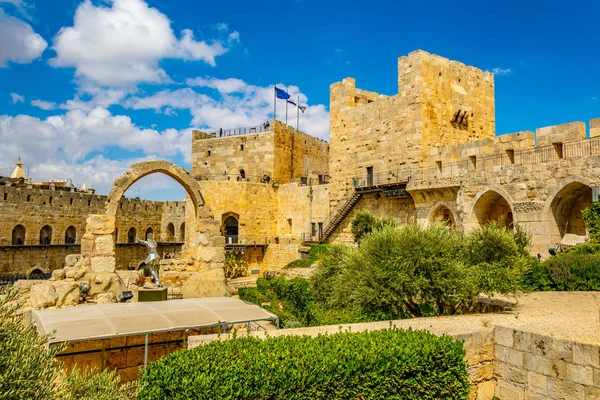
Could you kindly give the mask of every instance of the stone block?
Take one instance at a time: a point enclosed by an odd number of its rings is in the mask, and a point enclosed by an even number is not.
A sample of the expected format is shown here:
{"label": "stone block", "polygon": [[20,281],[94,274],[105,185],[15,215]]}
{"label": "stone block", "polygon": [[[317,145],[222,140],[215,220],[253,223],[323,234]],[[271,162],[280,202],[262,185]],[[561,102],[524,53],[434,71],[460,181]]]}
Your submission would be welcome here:
{"label": "stone block", "polygon": [[525,353],[524,358],[524,367],[526,370],[536,372],[536,373],[548,376],[554,376],[551,360],[542,356],[539,356],[528,353]]}
{"label": "stone block", "polygon": [[96,296],[96,303],[99,304],[105,304],[116,303],[117,301],[116,297],[114,293],[101,293]]}
{"label": "stone block", "polygon": [[476,399],[477,400],[492,400],[494,396],[495,392],[495,382],[490,380],[491,381],[482,382],[477,386]]}
{"label": "stone block", "polygon": [[475,365],[469,372],[470,378],[472,382],[478,382],[490,380],[493,378],[494,372],[494,364],[491,362],[486,362],[488,363]]}
{"label": "stone block", "polygon": [[532,336],[530,332],[521,331],[515,330],[513,337],[513,347],[517,350],[523,351],[525,352],[529,352],[531,346],[532,340],[531,338]]}
{"label": "stone block", "polygon": [[514,329],[500,326],[496,326],[494,330],[495,338],[495,342],[502,346],[509,347],[513,347],[514,341],[513,343]]}
{"label": "stone block", "polygon": [[572,347],[572,353],[573,363],[581,365],[590,366],[598,368],[600,367],[600,355],[598,346],[594,345],[581,343],[577,342],[573,342]]}
{"label": "stone block", "polygon": [[587,385],[592,386],[594,382],[593,381],[593,371],[592,367],[573,364],[567,364],[567,380],[582,384],[583,385]]}
{"label": "stone block", "polygon": [[508,370],[508,378],[509,382],[516,384],[520,384],[523,385],[527,383],[527,371],[520,367],[510,366]]}
{"label": "stone block", "polygon": [[66,267],[70,267],[75,266],[81,256],[77,254],[70,254],[65,257],[65,265]]}
{"label": "stone block", "polygon": [[534,372],[529,371],[527,374],[528,380],[528,390],[540,394],[547,394],[547,376]]}
{"label": "stone block", "polygon": [[60,280],[65,278],[65,271],[62,269],[55,269],[57,270],[52,271],[52,280]]}
{"label": "stone block", "polygon": [[94,256],[115,256],[115,248],[114,239],[112,235],[98,235],[94,240]]}
{"label": "stone block", "polygon": [[87,256],[91,256],[93,252],[94,242],[96,235],[85,233],[81,239],[81,252],[82,254]]}
{"label": "stone block", "polygon": [[524,353],[520,351],[509,348],[508,351],[508,363],[518,367],[523,367],[524,357]]}
{"label": "stone block", "polygon": [[230,291],[226,283],[226,279],[223,269],[219,268],[207,271],[194,273],[184,282],[182,288],[183,298],[221,297],[230,297]]}
{"label": "stone block", "polygon": [[548,381],[548,392],[549,398],[556,399],[585,400],[585,390],[584,386],[576,383],[570,382],[564,380],[549,378]]}
{"label": "stone block", "polygon": [[116,272],[116,261],[114,256],[99,256],[97,257],[91,257],[91,270],[94,272]]}
{"label": "stone block", "polygon": [[114,233],[116,217],[111,216],[96,214],[91,214],[86,220],[86,234],[105,235]]}
{"label": "stone block", "polygon": [[56,304],[58,307],[67,306],[73,306],[79,304],[80,294],[79,285],[74,282],[59,281],[54,283],[55,291],[57,295],[57,300]]}
{"label": "stone block", "polygon": [[513,385],[507,382],[503,381],[497,381],[497,388],[496,393],[497,397],[503,400],[524,400],[525,393],[525,389],[521,387]]}
{"label": "stone block", "polygon": [[570,341],[555,339],[549,340],[549,348],[548,357],[554,360],[559,360],[564,361],[568,363],[573,361],[573,351],[572,347],[574,343]]}
{"label": "stone block", "polygon": [[585,390],[585,399],[588,400],[600,400],[600,389],[595,387],[586,387]]}
{"label": "stone block", "polygon": [[58,299],[58,295],[54,287],[51,282],[44,282],[43,284],[32,286],[30,290],[30,300],[32,307],[38,309],[55,306]]}
{"label": "stone block", "polygon": [[590,120],[590,138],[592,138],[600,136],[600,118],[598,118]]}

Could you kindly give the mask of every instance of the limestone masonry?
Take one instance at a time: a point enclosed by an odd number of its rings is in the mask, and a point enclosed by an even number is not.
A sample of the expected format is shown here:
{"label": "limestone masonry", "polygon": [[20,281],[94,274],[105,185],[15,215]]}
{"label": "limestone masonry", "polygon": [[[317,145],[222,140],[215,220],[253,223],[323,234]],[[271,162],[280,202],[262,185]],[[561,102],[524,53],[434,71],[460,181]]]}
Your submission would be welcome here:
{"label": "limestone masonry", "polygon": [[[49,257],[49,246],[79,244],[88,214],[103,214],[108,208],[115,217],[117,267],[124,268],[119,243],[130,243],[133,236],[152,230],[162,242],[186,242],[183,249],[198,262],[203,256],[193,253],[198,240],[189,224],[198,222],[190,216],[190,206],[211,220],[210,232],[216,232],[223,244],[209,244],[245,260],[250,275],[260,275],[268,270],[279,269],[300,256],[307,243],[351,243],[350,221],[357,210],[366,209],[395,219],[400,223],[445,223],[453,228],[472,229],[492,220],[507,224],[517,223],[533,235],[533,252],[545,257],[553,245],[569,246],[586,240],[587,235],[580,211],[590,205],[600,171],[600,118],[586,123],[576,122],[495,136],[494,74],[419,50],[398,59],[398,94],[388,96],[357,88],[355,78],[346,78],[330,86],[330,144],[273,119],[259,126],[204,132],[193,130],[191,176],[200,205],[190,203],[190,195],[185,202],[153,202],[119,198],[118,204],[88,191],[69,190],[49,183],[41,186],[28,182],[21,168],[0,184],[0,274],[31,269],[31,261],[17,262],[19,251],[39,251],[40,260]],[[164,165],[164,170],[146,170],[145,174],[160,172],[169,174],[173,167]],[[40,261],[44,271],[62,267]],[[177,274],[177,266],[164,267],[166,273]]]}

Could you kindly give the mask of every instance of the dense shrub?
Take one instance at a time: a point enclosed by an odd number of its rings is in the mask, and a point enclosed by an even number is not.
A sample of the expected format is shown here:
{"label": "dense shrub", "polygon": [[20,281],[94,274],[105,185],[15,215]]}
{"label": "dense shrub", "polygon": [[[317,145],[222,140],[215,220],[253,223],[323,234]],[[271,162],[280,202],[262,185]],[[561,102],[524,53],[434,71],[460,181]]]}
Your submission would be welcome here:
{"label": "dense shrub", "polygon": [[583,243],[566,249],[564,253],[573,255],[576,254],[590,254],[588,255],[600,254],[600,243]]}
{"label": "dense shrub", "polygon": [[131,385],[120,385],[119,380],[115,373],[107,371],[101,373],[76,371],[72,374],[66,374],[63,368],[63,363],[55,359],[56,355],[64,350],[64,346],[57,345],[48,350],[44,348],[50,336],[40,336],[33,326],[25,326],[16,315],[18,308],[18,289],[11,287],[0,288],[0,398],[13,399],[60,399],[69,400],[73,399],[118,400],[130,398],[132,390]]}
{"label": "dense shrub", "polygon": [[590,206],[582,211],[583,218],[586,226],[586,228],[589,234],[590,240],[593,243],[600,243],[600,203],[596,202],[591,204]]}
{"label": "dense shrub", "polygon": [[232,279],[238,278],[246,275],[248,267],[244,259],[234,254],[227,254],[224,261],[223,265],[225,274],[227,278]]}
{"label": "dense shrub", "polygon": [[594,247],[579,245],[572,249],[582,246],[579,250],[559,254],[548,259],[532,268],[523,278],[523,284],[526,289],[534,291],[596,291],[600,290],[600,254],[590,254],[585,251],[592,251]]}
{"label": "dense shrub", "polygon": [[287,281],[283,276],[272,279],[258,278],[256,288],[240,288],[238,292],[241,299],[263,307],[279,316],[281,325],[286,328],[305,326],[314,326],[345,323],[360,322],[366,320],[349,311],[326,307],[314,301],[314,291],[310,289],[308,280],[298,277]]}
{"label": "dense shrub", "polygon": [[358,210],[351,222],[351,231],[354,237],[355,243],[359,243],[368,235],[372,232],[381,230],[385,227],[396,227],[397,223],[391,217],[378,217],[369,211],[363,210]]}
{"label": "dense shrub", "polygon": [[318,261],[322,255],[327,252],[327,250],[330,245],[326,244],[317,244],[315,245],[311,245],[308,254],[308,258],[295,260],[287,264],[285,268],[300,267],[310,267]]}
{"label": "dense shrub", "polygon": [[522,275],[536,260],[527,253],[528,236],[521,231],[510,229],[494,224],[487,225],[468,234],[452,231],[440,225],[423,228],[415,224],[396,228],[388,227],[373,231],[363,238],[358,248],[349,248],[325,255],[311,280],[311,287],[317,302],[332,309],[343,310],[367,320],[395,319],[416,316],[447,314],[472,311],[478,294],[510,293],[519,290]]}
{"label": "dense shrub", "polygon": [[222,399],[226,398],[247,399],[385,399],[389,398],[408,399],[467,399],[470,388],[462,344],[449,337],[437,337],[426,331],[388,330],[358,333],[341,332],[333,335],[322,335],[315,338],[294,336],[259,339],[249,337],[210,343],[191,350],[179,351],[150,364],[140,377],[141,390],[138,399]]}

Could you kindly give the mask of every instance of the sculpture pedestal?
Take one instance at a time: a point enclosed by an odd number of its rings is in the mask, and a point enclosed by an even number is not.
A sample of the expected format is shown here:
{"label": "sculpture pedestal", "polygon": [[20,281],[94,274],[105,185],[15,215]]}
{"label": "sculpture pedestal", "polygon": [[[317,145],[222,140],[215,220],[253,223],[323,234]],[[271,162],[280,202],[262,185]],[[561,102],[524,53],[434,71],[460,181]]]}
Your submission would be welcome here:
{"label": "sculpture pedestal", "polygon": [[167,288],[162,288],[150,289],[140,288],[138,291],[138,302],[164,301],[168,300],[167,299]]}

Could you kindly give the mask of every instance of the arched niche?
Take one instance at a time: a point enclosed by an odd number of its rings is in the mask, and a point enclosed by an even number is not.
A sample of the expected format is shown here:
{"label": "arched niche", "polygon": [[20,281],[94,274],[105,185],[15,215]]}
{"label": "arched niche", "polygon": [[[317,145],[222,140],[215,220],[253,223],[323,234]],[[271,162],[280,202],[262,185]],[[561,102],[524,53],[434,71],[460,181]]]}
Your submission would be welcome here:
{"label": "arched niche", "polygon": [[466,228],[470,229],[474,229],[493,221],[505,226],[511,226],[516,220],[512,205],[512,200],[508,194],[503,190],[499,188],[489,188],[479,193],[479,195],[475,197],[471,211],[469,215],[468,222]]}

